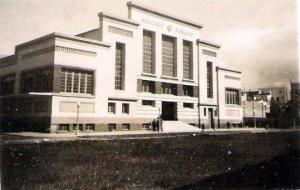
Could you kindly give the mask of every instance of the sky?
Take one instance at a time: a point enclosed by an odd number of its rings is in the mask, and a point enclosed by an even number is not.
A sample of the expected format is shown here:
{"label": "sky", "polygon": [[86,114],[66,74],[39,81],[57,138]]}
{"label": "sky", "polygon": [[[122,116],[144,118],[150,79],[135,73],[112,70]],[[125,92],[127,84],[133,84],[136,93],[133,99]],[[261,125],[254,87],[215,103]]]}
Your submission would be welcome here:
{"label": "sky", "polygon": [[[200,38],[204,40],[213,42],[221,45],[220,57],[224,65],[233,69],[242,71],[242,88],[247,90],[273,86],[287,86],[291,80],[294,81],[299,80],[298,45],[297,22],[297,0],[179,0],[136,0],[136,2],[180,18],[200,23],[204,26]],[[99,27],[98,13],[103,11],[122,17],[127,18],[127,8],[126,3],[130,0],[53,0],[49,1],[45,0],[0,0],[0,55],[9,55],[14,53],[14,46],[32,39],[54,32],[63,33],[73,35]]]}

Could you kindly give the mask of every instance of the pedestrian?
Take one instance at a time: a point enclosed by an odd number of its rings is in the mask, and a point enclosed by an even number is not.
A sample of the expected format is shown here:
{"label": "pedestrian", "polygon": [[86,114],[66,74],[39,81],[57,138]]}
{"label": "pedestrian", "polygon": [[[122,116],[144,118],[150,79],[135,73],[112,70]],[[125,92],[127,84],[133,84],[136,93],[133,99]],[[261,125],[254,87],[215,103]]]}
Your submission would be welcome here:
{"label": "pedestrian", "polygon": [[226,124],[228,130],[229,128],[230,130],[230,122],[228,120]]}
{"label": "pedestrian", "polygon": [[202,129],[202,133],[203,133],[205,129],[205,125],[203,124],[201,125]]}

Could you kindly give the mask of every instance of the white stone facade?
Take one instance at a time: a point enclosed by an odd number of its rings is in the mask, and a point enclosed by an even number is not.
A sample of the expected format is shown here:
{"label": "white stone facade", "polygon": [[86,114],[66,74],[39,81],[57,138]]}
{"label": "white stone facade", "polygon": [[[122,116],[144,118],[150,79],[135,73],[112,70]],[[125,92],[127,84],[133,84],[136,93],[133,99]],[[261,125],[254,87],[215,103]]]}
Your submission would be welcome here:
{"label": "white stone facade", "polygon": [[[172,108],[173,120],[179,120],[197,126],[199,122],[207,127],[222,127],[228,121],[235,123],[242,123],[242,111],[240,98],[241,80],[241,72],[222,68],[219,58],[219,52],[220,46],[201,40],[201,26],[130,2],[128,6],[128,19],[119,18],[105,13],[99,13],[99,28],[75,36],[71,36],[54,33],[17,46],[13,57],[14,63],[8,65],[8,60],[4,59],[0,60],[0,74],[1,80],[10,73],[15,73],[14,90],[12,94],[0,96],[3,103],[10,98],[27,98],[34,102],[35,98],[47,98],[48,106],[47,111],[40,113],[34,111],[34,105],[29,106],[31,111],[26,113],[15,113],[2,110],[1,117],[9,123],[8,115],[14,115],[13,119],[28,118],[27,124],[31,126],[30,120],[37,116],[44,116],[49,120],[45,125],[45,131],[55,132],[60,131],[73,131],[73,125],[78,123],[84,126],[88,125],[93,127],[82,127],[86,130],[107,131],[111,125],[117,130],[124,130],[124,124],[130,124],[130,130],[143,130],[146,125],[168,109],[169,104]],[[53,68],[52,88],[49,92],[37,91],[22,92],[20,86],[21,72],[44,67]],[[64,68],[76,70],[84,70],[93,73],[93,94],[81,93],[61,92],[63,72]],[[175,39],[175,72],[173,77],[163,75],[162,68],[162,36],[168,36]],[[152,74],[143,72],[143,31],[149,31],[153,33],[154,54],[153,59],[154,69]],[[123,89],[119,90],[115,89],[116,55],[116,43],[122,44],[124,48]],[[191,62],[191,79],[184,79],[183,56],[183,40],[192,43]],[[154,84],[155,93],[143,92],[142,81],[149,81]],[[164,94],[162,84],[169,84],[176,87],[176,94]],[[74,79],[78,76],[73,73],[68,80],[72,80],[72,89],[78,80],[82,87],[88,80],[81,80],[83,75],[78,79]],[[233,89],[232,94],[233,99],[229,104],[226,100],[226,89]],[[114,113],[109,113],[108,108],[109,103],[115,104]],[[184,87],[191,89],[192,95],[185,95]],[[208,76],[207,61],[211,63],[211,75]],[[152,101],[154,105],[143,105],[144,100]],[[128,111],[124,110],[123,104],[128,104]],[[208,98],[208,79],[211,93]]]}

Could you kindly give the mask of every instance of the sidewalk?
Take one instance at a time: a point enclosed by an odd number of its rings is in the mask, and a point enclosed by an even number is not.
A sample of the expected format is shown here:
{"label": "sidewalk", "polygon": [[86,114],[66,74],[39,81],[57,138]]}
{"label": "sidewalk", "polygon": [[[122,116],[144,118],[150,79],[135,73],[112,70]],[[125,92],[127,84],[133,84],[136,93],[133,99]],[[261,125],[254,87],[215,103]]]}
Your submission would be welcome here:
{"label": "sidewalk", "polygon": [[142,131],[124,131],[102,132],[90,132],[80,133],[77,135],[74,133],[48,133],[28,132],[24,132],[4,133],[3,136],[10,137],[14,137],[13,139],[7,138],[9,139],[2,138],[1,143],[4,144],[19,144],[32,143],[55,142],[65,141],[88,140],[105,140],[128,139],[140,139],[163,138],[171,138],[183,136],[212,135],[227,135],[231,134],[252,133],[258,133],[281,132],[287,132],[300,131],[300,129],[273,129],[255,128],[257,129],[251,128],[232,128],[230,129],[217,129],[215,130],[211,129],[207,129],[203,132],[164,132]]}
{"label": "sidewalk", "polygon": [[[82,137],[103,136],[110,136],[131,135],[147,135],[152,134],[150,135],[159,134],[163,134],[194,133],[203,133],[201,132],[190,131],[182,132],[163,132],[143,131],[114,131],[110,132],[81,132],[77,135],[76,136],[75,132],[71,133],[51,133],[31,132],[19,132],[3,133],[9,135],[13,135],[25,137],[47,138],[72,138]],[[262,128],[257,128],[254,130],[254,128],[232,128],[228,129],[215,129],[217,130],[211,129],[205,129],[204,131],[205,133],[210,132],[219,132],[246,131],[253,131],[259,132],[266,131],[266,129]],[[268,129],[269,132],[272,129]]]}
{"label": "sidewalk", "polygon": [[[83,137],[104,136],[118,136],[127,135],[125,136],[132,135],[151,135],[168,134],[172,134],[193,133],[203,133],[201,132],[188,131],[186,132],[163,132],[143,131],[114,131],[110,132],[80,132],[77,136],[74,131],[74,133],[52,133],[30,132],[17,132],[5,133],[3,134],[10,135],[26,137],[45,138],[72,138]],[[251,128],[231,128],[229,129],[206,129],[205,128],[204,133],[218,132],[266,132],[287,131],[295,131],[300,130],[300,129],[275,129],[255,128],[257,129]]]}

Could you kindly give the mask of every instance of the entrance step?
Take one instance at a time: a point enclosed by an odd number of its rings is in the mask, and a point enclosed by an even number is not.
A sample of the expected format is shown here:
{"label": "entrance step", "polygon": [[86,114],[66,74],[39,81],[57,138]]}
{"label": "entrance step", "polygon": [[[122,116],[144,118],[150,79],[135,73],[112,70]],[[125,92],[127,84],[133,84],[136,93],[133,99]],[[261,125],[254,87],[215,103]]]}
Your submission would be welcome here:
{"label": "entrance step", "polygon": [[163,132],[199,132],[202,130],[198,128],[194,126],[193,126],[181,121],[166,121],[164,120],[162,124],[163,128]]}

